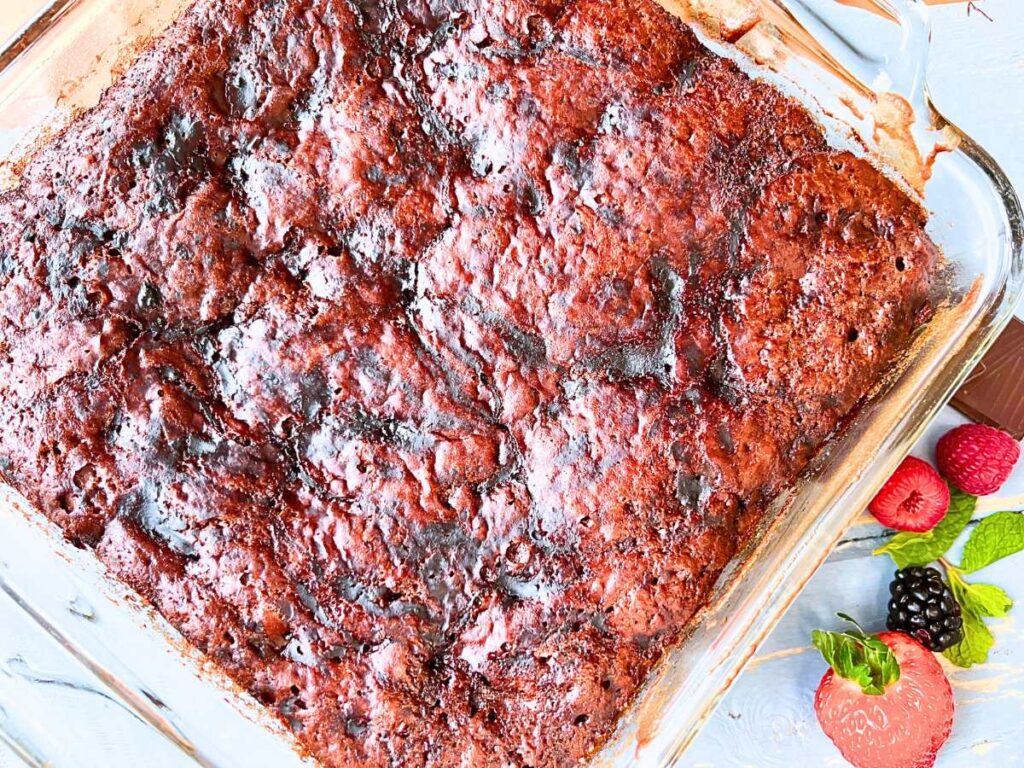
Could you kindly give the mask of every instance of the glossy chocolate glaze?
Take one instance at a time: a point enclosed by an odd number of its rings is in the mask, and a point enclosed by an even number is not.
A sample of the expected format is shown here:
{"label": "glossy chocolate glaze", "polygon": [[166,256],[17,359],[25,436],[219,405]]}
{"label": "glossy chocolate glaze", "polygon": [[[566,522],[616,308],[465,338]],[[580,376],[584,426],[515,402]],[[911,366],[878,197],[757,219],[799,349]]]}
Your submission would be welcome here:
{"label": "glossy chocolate glaze", "polygon": [[100,101],[27,165],[20,187],[0,198],[0,466],[5,477],[293,728],[303,745],[330,766],[567,766],[599,747],[666,647],[677,637],[766,509],[882,375],[924,314],[937,258],[918,206],[863,160],[829,148],[805,109],[703,48],[688,29],[648,0],[200,0]]}

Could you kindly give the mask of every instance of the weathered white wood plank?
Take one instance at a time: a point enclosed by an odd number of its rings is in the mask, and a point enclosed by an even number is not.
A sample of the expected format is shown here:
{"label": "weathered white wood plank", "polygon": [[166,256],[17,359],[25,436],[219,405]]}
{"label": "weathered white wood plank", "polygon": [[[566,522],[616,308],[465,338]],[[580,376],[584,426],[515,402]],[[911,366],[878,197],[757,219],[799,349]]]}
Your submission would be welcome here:
{"label": "weathered white wood plank", "polygon": [[993,18],[991,22],[978,14],[967,15],[963,5],[945,5],[931,8],[933,23],[932,61],[929,70],[929,86],[933,99],[940,110],[988,150],[998,161],[1019,190],[1024,186],[1024,143],[1020,138],[1024,130],[1024,4],[1019,0],[979,0],[978,5]]}

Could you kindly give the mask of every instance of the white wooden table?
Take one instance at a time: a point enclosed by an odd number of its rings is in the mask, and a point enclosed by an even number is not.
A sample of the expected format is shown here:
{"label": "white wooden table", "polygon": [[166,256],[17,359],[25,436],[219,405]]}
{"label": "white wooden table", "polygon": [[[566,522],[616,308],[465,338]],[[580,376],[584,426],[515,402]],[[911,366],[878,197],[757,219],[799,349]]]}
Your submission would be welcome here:
{"label": "white wooden table", "polygon": [[[867,518],[854,527],[753,660],[683,760],[683,766],[714,768],[790,766],[841,766],[846,764],[817,727],[812,707],[813,693],[825,665],[808,644],[812,628],[835,626],[834,612],[839,609],[859,617],[871,628],[881,628],[892,569],[888,561],[869,554],[880,540],[881,529]],[[1024,188],[1024,0],[978,0],[978,6],[994,19],[991,23],[979,13],[967,14],[965,4],[944,4],[933,7],[935,60],[930,74],[930,88],[940,109],[992,153],[1019,188]],[[27,674],[36,678],[52,706],[53,718],[39,727],[63,729],[69,745],[87,739],[98,745],[89,768],[98,768],[95,755],[103,755],[103,766],[177,767],[182,762],[159,737],[148,734],[129,714],[109,699],[75,685],[78,675],[57,647],[8,600],[0,596],[0,689]],[[1024,766],[1024,620],[1013,616],[995,624],[997,643],[989,663],[968,672],[949,668],[959,708],[952,738],[939,759],[939,768]],[[1024,605],[1024,561],[1010,559],[985,571],[985,580],[1000,584]],[[0,0],[0,41],[31,16],[40,0]],[[914,452],[927,457],[936,438],[948,427],[964,420],[947,408]],[[1024,465],[1005,489],[1006,495],[1024,493]],[[21,761],[0,742],[0,768],[19,766]]]}

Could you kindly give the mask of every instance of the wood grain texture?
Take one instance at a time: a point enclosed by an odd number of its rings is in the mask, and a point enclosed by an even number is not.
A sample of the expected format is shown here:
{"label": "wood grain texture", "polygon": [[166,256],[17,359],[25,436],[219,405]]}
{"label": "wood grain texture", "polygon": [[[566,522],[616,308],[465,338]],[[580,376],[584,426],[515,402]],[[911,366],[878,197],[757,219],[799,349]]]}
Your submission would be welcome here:
{"label": "wood grain texture", "polygon": [[968,15],[962,5],[935,7],[929,11],[933,20],[932,58],[928,80],[930,93],[939,110],[977,141],[995,157],[1019,191],[1024,188],[1024,104],[1024,4],[1018,0],[980,0],[976,5],[991,17],[992,22],[977,13]]}

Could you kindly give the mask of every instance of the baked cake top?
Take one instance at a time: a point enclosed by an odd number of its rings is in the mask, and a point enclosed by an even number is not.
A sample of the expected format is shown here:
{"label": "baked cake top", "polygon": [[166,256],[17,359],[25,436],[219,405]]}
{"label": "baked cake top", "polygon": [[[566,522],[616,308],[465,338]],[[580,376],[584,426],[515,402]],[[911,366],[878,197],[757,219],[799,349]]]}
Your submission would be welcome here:
{"label": "baked cake top", "polygon": [[679,635],[767,507],[878,380],[924,314],[936,260],[920,208],[867,162],[830,148],[804,108],[701,46],[689,30],[649,0],[200,0],[86,113],[28,164],[19,187],[0,198],[0,461],[4,477],[140,593],[244,687],[286,719],[305,748],[330,766],[568,766],[600,746],[663,652]]}

